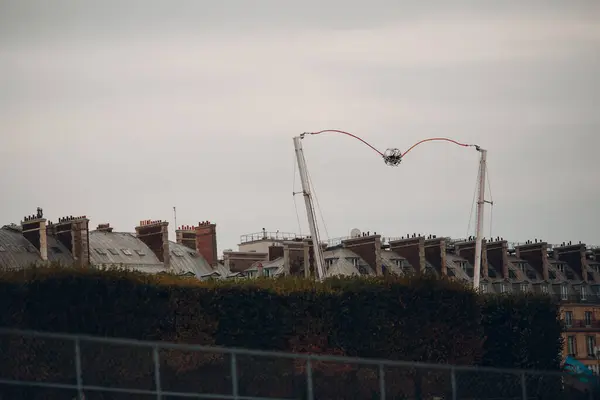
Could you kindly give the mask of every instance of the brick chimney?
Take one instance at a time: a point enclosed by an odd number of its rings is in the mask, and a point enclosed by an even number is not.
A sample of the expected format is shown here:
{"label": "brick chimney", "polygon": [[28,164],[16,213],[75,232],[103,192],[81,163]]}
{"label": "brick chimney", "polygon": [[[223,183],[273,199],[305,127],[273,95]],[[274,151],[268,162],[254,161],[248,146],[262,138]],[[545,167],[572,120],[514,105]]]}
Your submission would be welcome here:
{"label": "brick chimney", "polygon": [[59,219],[57,223],[49,225],[52,233],[58,241],[71,251],[76,267],[88,267],[90,264],[89,241],[89,219],[85,216],[68,216]]}
{"label": "brick chimney", "polygon": [[486,273],[486,277],[488,272],[488,262],[498,269],[504,279],[508,279],[509,275],[508,245],[508,241],[498,239],[488,243],[486,243],[486,249],[487,261],[489,261],[485,263]]}
{"label": "brick chimney", "polygon": [[529,241],[525,244],[521,245],[515,247],[517,257],[527,261],[534,268],[540,273],[545,281],[549,281],[549,271],[548,266],[549,262],[548,257],[548,250],[547,252],[548,245],[546,242],[538,241],[536,238],[535,242]]}
{"label": "brick chimney", "polygon": [[168,222],[160,220],[142,220],[136,228],[136,237],[146,244],[161,262],[163,262],[165,269],[170,269],[170,258],[168,234]]}
{"label": "brick chimney", "polygon": [[285,253],[284,246],[282,245],[276,244],[278,245],[273,245],[269,246],[268,251],[269,257],[269,261],[273,261],[279,258],[283,258]]}
{"label": "brick chimney", "polygon": [[587,264],[586,255],[586,245],[581,243],[578,244],[564,243],[560,246],[553,248],[554,259],[566,262],[585,282],[588,282]]}
{"label": "brick chimney", "polygon": [[113,228],[111,227],[109,223],[102,223],[104,224],[99,224],[96,229],[96,231],[104,232],[108,232],[109,233],[113,232]]}
{"label": "brick chimney", "polygon": [[47,236],[46,219],[43,218],[43,211],[41,208],[37,208],[37,213],[34,215],[24,217],[23,222],[21,222],[23,236],[35,247],[39,250],[42,261],[48,261],[47,242]]}
{"label": "brick chimney", "polygon": [[382,246],[381,241],[381,236],[375,233],[371,235],[369,231],[361,236],[344,240],[342,242],[343,247],[352,251],[362,258],[375,272],[377,276],[383,276],[383,273],[381,257]]}
{"label": "brick chimney", "polygon": [[[314,255],[312,239],[308,237],[303,240],[306,247],[305,251],[305,255],[307,262],[305,262],[305,277],[307,278],[316,276],[317,272],[316,264],[314,259]],[[326,244],[322,243],[321,246],[324,252],[328,246]]]}
{"label": "brick chimney", "polygon": [[296,241],[285,241],[283,244],[283,249],[284,265],[289,274],[295,276],[300,276],[302,272],[305,276],[310,269],[309,260],[309,248],[306,242],[300,240]]}
{"label": "brick chimney", "polygon": [[216,229],[216,224],[206,221],[205,221],[200,223],[195,229],[196,237],[196,249],[205,259],[209,264],[212,267],[216,266],[218,262]]}
{"label": "brick chimney", "polygon": [[390,250],[407,259],[410,264],[412,265],[416,272],[421,273],[425,271],[425,237],[414,234],[412,235],[414,236],[392,241],[389,242]]}
{"label": "brick chimney", "polygon": [[190,249],[196,251],[196,226],[184,225],[179,227],[176,231],[176,242],[185,246]]}
{"label": "brick chimney", "polygon": [[[470,264],[474,267],[475,261],[475,254],[476,240],[469,240],[465,242],[454,243],[454,251],[456,255],[467,259]],[[481,275],[481,279],[488,278],[488,259],[487,244],[486,239],[482,241]],[[508,259],[506,266],[508,269]]]}
{"label": "brick chimney", "polygon": [[438,238],[434,236],[429,236],[424,242],[424,249],[425,259],[434,266],[437,271],[443,276],[447,276],[446,253],[446,240],[442,237]]}

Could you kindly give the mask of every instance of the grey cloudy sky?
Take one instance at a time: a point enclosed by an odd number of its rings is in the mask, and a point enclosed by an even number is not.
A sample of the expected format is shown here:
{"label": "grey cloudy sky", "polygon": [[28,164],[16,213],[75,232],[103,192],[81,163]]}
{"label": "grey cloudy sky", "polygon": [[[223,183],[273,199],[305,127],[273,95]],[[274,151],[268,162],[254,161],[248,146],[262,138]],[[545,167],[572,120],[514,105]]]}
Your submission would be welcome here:
{"label": "grey cloudy sky", "polygon": [[[40,205],[53,221],[61,216],[87,214],[94,225],[108,221],[120,231],[132,231],[139,219],[172,219],[172,207],[177,205],[179,225],[208,220],[217,222],[221,250],[235,247],[241,234],[262,230],[299,231],[293,197],[294,155],[292,137],[302,132],[331,128],[355,132],[382,149],[393,147],[404,149],[423,138],[444,135],[489,149],[489,175],[494,206],[492,233],[516,242],[539,237],[552,243],[571,240],[600,245],[598,154],[600,142],[600,1],[480,1],[432,2],[307,0],[302,2],[225,0],[217,1],[132,1],[0,0],[0,186],[3,190],[0,223],[17,222]],[[388,168],[373,152],[356,141],[334,134],[307,138],[303,143],[329,237],[345,236],[353,226],[395,237],[414,232],[463,237],[467,234],[477,171],[478,152],[442,143],[425,144],[409,154],[399,168]],[[297,198],[303,233],[307,231],[303,201]]]}

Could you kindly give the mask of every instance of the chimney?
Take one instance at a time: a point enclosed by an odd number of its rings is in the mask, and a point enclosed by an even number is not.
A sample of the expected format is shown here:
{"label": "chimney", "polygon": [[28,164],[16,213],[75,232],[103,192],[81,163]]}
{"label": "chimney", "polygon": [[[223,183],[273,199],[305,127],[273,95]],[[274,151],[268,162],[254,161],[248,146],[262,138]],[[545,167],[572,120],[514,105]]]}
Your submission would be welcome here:
{"label": "chimney", "polygon": [[407,259],[410,264],[412,265],[416,272],[421,273],[425,271],[425,238],[421,236],[417,236],[413,233],[413,237],[408,237],[405,239],[395,240],[389,242],[390,250]]}
{"label": "chimney", "polygon": [[434,266],[437,271],[443,276],[447,276],[446,253],[446,242],[445,238],[433,238],[431,235],[430,238],[424,241],[424,251],[425,259]]}
{"label": "chimney", "polygon": [[375,272],[377,276],[383,276],[381,256],[381,236],[376,234],[371,235],[369,231],[367,236],[347,239],[342,241],[342,246],[352,251],[362,258]]}
{"label": "chimney", "polygon": [[[312,239],[308,237],[303,240],[306,246],[304,251],[305,257],[305,277],[307,278],[312,277],[316,277],[317,272],[316,264],[314,259],[314,255]],[[321,246],[324,252],[328,246],[327,245],[322,243]],[[327,268],[324,266],[325,270]]]}
{"label": "chimney", "polygon": [[176,231],[176,242],[183,245],[188,248],[196,251],[196,226],[184,225],[179,227]]}
{"label": "chimney", "polygon": [[[456,243],[454,246],[454,251],[456,255],[467,259],[470,264],[474,267],[475,263],[475,254],[476,241],[474,240],[464,242]],[[488,278],[488,264],[487,247],[487,243],[485,239],[482,242],[481,265],[481,278],[484,279]],[[506,265],[507,270],[506,274],[508,275],[508,259]]]}
{"label": "chimney", "polygon": [[279,258],[283,258],[284,256],[285,251],[284,250],[284,246],[280,245],[270,245],[268,249],[269,259],[269,261],[273,261]]}
{"label": "chimney", "polygon": [[586,255],[586,244],[575,244],[573,245],[565,245],[553,248],[555,259],[566,262],[585,282],[588,282],[587,264]]}
{"label": "chimney", "polygon": [[200,224],[195,228],[196,238],[196,249],[205,259],[209,264],[212,267],[216,266],[218,262],[217,246],[216,229],[216,225],[208,221],[198,223]]}
{"label": "chimney", "polygon": [[301,276],[301,274],[305,274],[309,269],[308,250],[308,244],[303,241],[285,241],[283,244],[283,250],[284,266],[288,274],[295,276]]}
{"label": "chimney", "polygon": [[99,224],[96,229],[96,231],[104,232],[108,232],[109,233],[113,232],[113,229],[108,222],[103,224]]}
{"label": "chimney", "polygon": [[37,248],[40,253],[42,261],[48,261],[47,242],[47,236],[46,219],[43,218],[43,210],[38,207],[35,215],[28,216],[24,217],[23,221],[21,224],[23,236],[35,247]]}
{"label": "chimney", "polygon": [[168,222],[160,220],[142,220],[136,228],[136,237],[146,244],[161,262],[163,262],[165,269],[170,270],[170,258],[168,234]]}
{"label": "chimney", "polygon": [[492,264],[501,274],[503,279],[508,279],[509,275],[509,271],[508,248],[508,242],[504,240],[497,239],[496,241],[490,243],[486,243],[486,250],[485,254],[487,255],[487,262],[485,263],[486,275],[488,277],[488,269],[489,265],[488,262]]}
{"label": "chimney", "polygon": [[530,241],[526,244],[515,247],[517,257],[527,261],[531,266],[535,268],[538,273],[540,273],[545,281],[549,281],[548,258],[547,243],[536,239],[536,243]]}
{"label": "chimney", "polygon": [[85,216],[67,216],[59,219],[58,223],[50,225],[52,232],[58,241],[71,251],[76,267],[87,267],[90,265],[89,242],[89,219]]}

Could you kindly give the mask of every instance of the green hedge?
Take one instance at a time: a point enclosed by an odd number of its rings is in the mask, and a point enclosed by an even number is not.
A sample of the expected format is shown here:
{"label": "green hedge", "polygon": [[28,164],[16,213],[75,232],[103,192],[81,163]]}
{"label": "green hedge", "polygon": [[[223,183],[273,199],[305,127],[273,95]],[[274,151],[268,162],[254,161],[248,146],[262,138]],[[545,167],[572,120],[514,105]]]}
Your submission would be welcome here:
{"label": "green hedge", "polygon": [[[296,279],[204,282],[167,276],[148,276],[133,272],[39,268],[0,274],[0,326],[36,330],[258,349],[467,365],[477,364],[507,367],[533,367],[541,369],[557,369],[560,365],[560,323],[557,318],[557,306],[543,298],[498,296],[483,299],[458,283],[426,277],[371,279],[333,279],[320,283]],[[72,343],[1,337],[0,375],[23,379],[42,379],[73,382]],[[151,354],[146,350],[85,343],[82,352],[85,384],[152,389],[153,371]],[[220,355],[162,351],[163,389],[230,394],[229,358]],[[241,395],[297,398],[305,394],[306,386],[303,364],[289,360],[273,360],[241,357],[238,363]],[[378,398],[378,372],[367,366],[317,363],[313,367],[318,398]],[[397,399],[406,396],[448,395],[451,379],[447,372],[396,368],[386,371],[388,397]],[[24,392],[2,387],[8,398],[63,398],[64,394]],[[119,399],[112,395],[100,398]]]}

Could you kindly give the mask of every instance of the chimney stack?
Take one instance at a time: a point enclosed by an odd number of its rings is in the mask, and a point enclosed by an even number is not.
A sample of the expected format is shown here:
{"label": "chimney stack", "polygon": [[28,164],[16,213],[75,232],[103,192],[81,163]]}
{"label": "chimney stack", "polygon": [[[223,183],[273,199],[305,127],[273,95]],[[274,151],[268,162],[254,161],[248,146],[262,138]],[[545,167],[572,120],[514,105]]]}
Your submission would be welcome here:
{"label": "chimney stack", "polygon": [[176,242],[185,246],[190,249],[196,251],[196,226],[184,225],[179,227],[176,231]]}
{"label": "chimney stack", "polygon": [[147,245],[161,262],[163,262],[165,269],[170,270],[170,258],[168,234],[168,222],[160,220],[142,220],[136,228],[136,237],[138,238]]}
{"label": "chimney stack", "polygon": [[509,278],[509,271],[508,248],[508,242],[499,238],[494,242],[486,243],[486,250],[485,254],[487,255],[487,259],[485,265],[486,273],[486,277],[488,273],[489,263],[491,263],[498,271],[502,276],[502,278],[507,279]]}
{"label": "chimney stack", "polygon": [[200,224],[195,228],[196,238],[196,249],[205,259],[211,267],[215,267],[218,262],[216,228],[216,224],[206,221],[198,223]]}
{"label": "chimney stack", "polygon": [[102,232],[106,232],[110,233],[113,232],[113,228],[111,227],[109,223],[102,223],[104,224],[99,224],[96,229],[98,231]]}
{"label": "chimney stack", "polygon": [[389,242],[390,250],[407,259],[407,260],[419,274],[425,272],[425,238],[421,236],[417,237],[414,233],[412,238],[409,234],[406,239],[402,239]]}
{"label": "chimney stack", "polygon": [[351,238],[342,241],[343,247],[352,251],[362,258],[375,272],[377,276],[383,276],[382,262],[381,257],[381,236],[376,234],[371,235],[368,231],[365,237]]}
{"label": "chimney stack", "polygon": [[447,276],[446,253],[446,243],[445,238],[435,238],[431,235],[429,235],[427,240],[424,241],[424,249],[425,259],[431,263],[435,268],[441,276]]}
{"label": "chimney stack", "polygon": [[[456,255],[467,259],[470,264],[474,266],[475,262],[475,252],[476,242],[473,237],[469,237],[469,241],[457,243],[454,246],[454,251]],[[487,246],[487,242],[484,238],[482,241],[481,268],[481,279],[488,278],[488,261]],[[506,268],[508,268],[508,261],[506,264]]]}
{"label": "chimney stack", "polygon": [[68,216],[59,219],[57,223],[50,225],[50,229],[57,240],[70,250],[75,262],[75,267],[87,267],[90,265],[89,242],[89,219],[85,216]]}
{"label": "chimney stack", "polygon": [[43,218],[43,210],[38,207],[35,215],[28,216],[24,217],[22,224],[21,222],[23,236],[35,247],[39,250],[42,261],[48,261],[47,242],[47,234],[46,219]]}
{"label": "chimney stack", "polygon": [[586,244],[581,244],[569,245],[564,245],[553,248],[554,258],[557,260],[563,261],[573,268],[576,273],[586,282],[588,282],[587,264],[586,255]]}
{"label": "chimney stack", "polygon": [[549,281],[548,252],[547,243],[542,241],[534,243],[530,240],[526,244],[515,247],[517,257],[527,261],[532,266],[540,273],[545,281]]}

